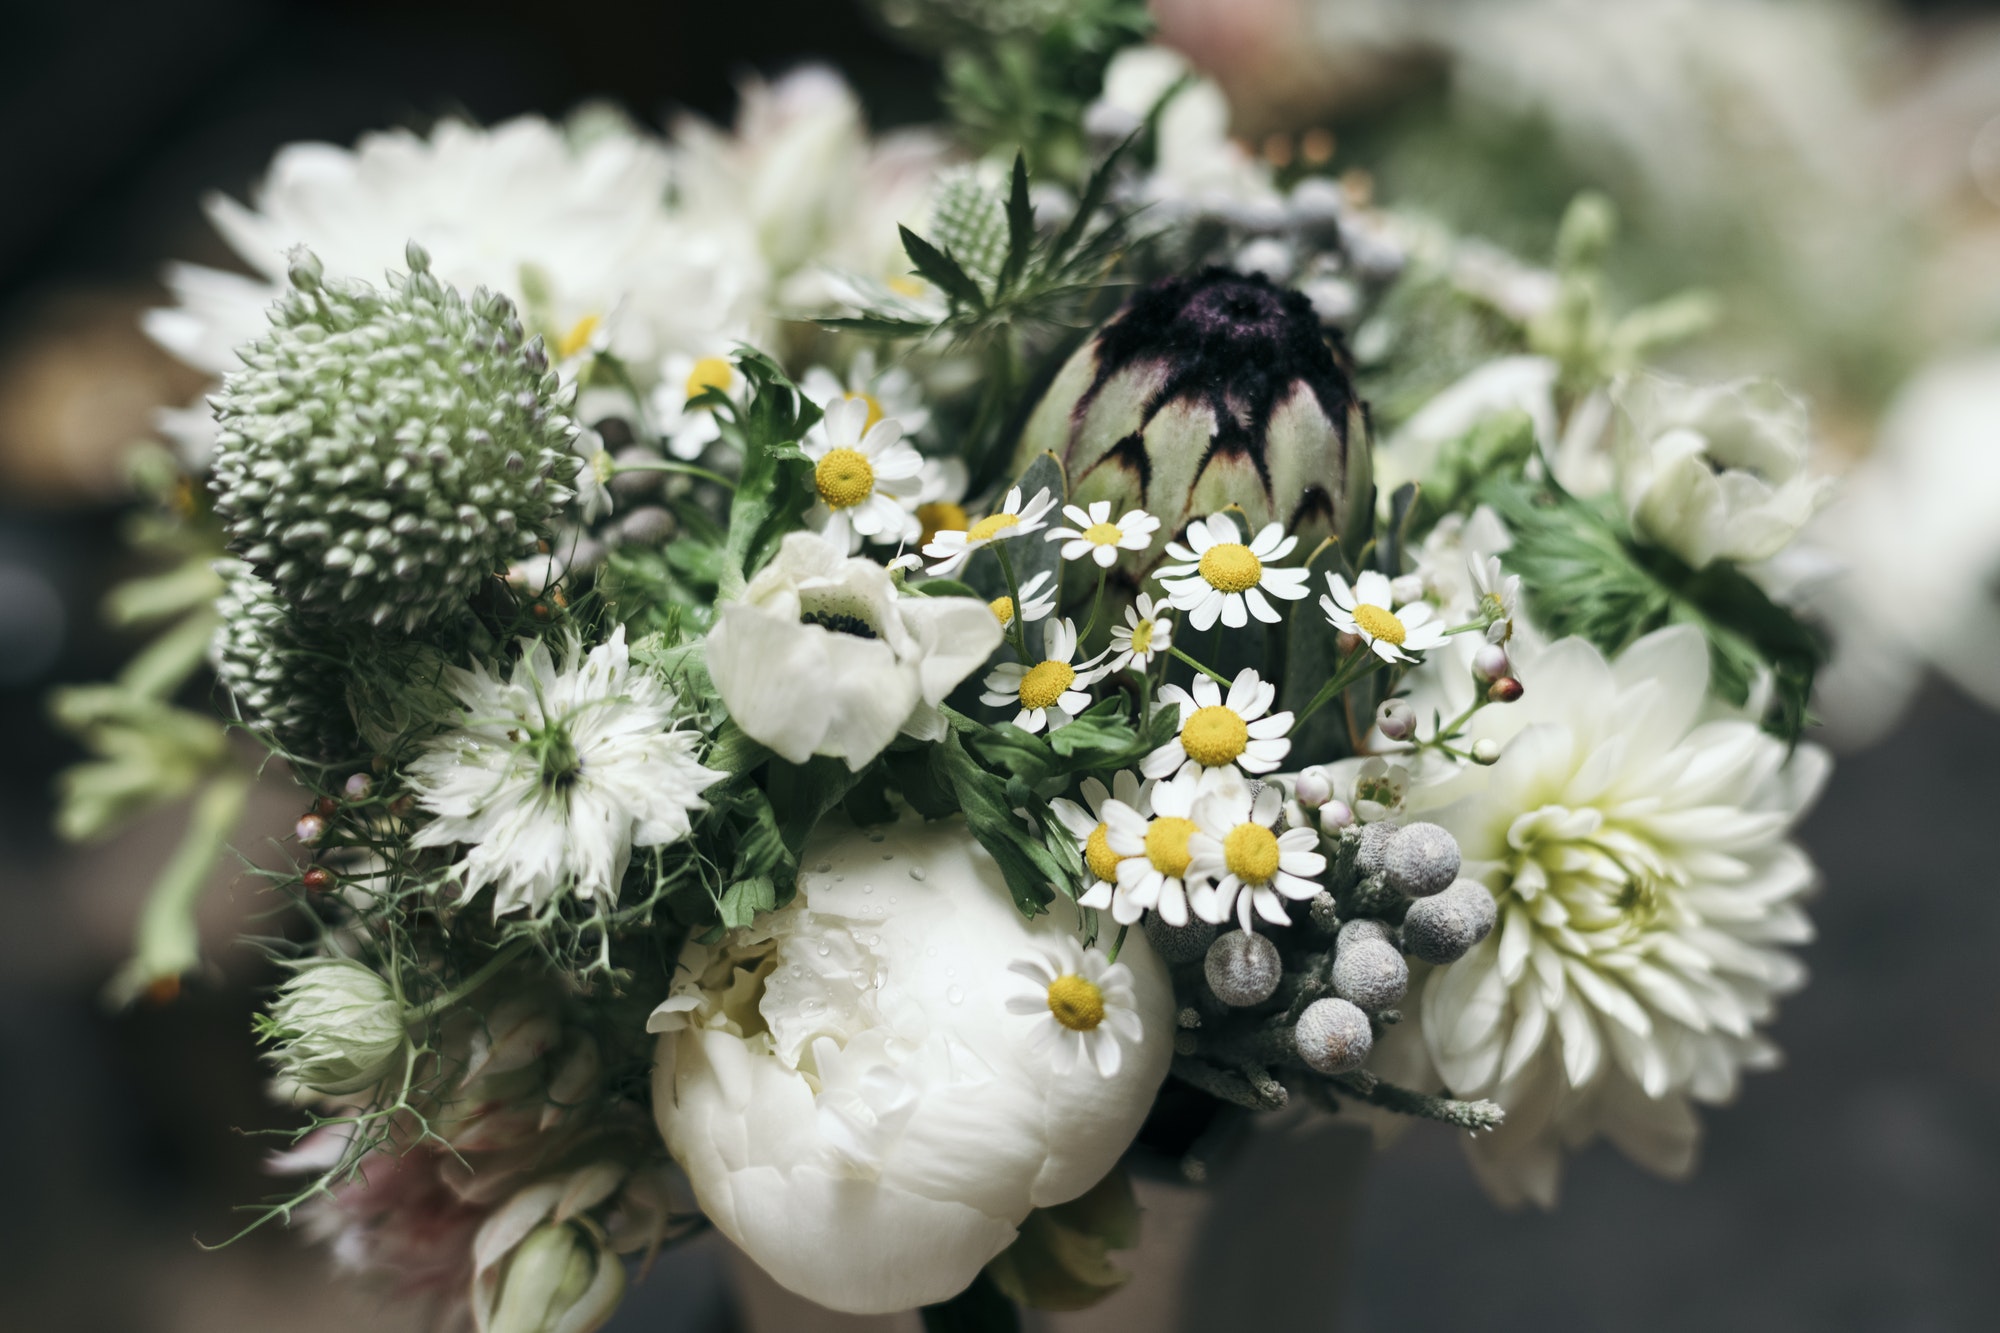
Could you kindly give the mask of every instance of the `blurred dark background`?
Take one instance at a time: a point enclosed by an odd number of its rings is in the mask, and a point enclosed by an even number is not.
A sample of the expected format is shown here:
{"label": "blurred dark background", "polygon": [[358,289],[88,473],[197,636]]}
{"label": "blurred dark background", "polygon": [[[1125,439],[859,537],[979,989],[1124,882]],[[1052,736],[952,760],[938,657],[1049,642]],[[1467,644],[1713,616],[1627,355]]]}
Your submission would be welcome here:
{"label": "blurred dark background", "polygon": [[[247,1022],[266,975],[248,949],[220,949],[216,970],[169,1004],[113,1014],[99,996],[128,943],[141,894],[175,836],[172,811],[101,847],[66,848],[49,833],[52,776],[76,754],[45,719],[49,687],[110,675],[135,644],[99,627],[104,589],[132,568],[119,543],[119,444],[144,434],[152,405],[183,399],[200,381],[149,348],[132,319],[161,296],[155,274],[168,257],[227,264],[197,205],[209,188],[243,194],[281,143],[304,138],[349,142],[364,130],[461,111],[486,121],[606,96],[653,123],[682,107],[726,120],[737,75],[824,57],[849,74],[881,127],[935,115],[934,69],[896,46],[849,0],[551,5],[520,0],[280,4],[278,0],[9,0],[0,71],[0,503],[0,1201],[0,1329],[136,1333],[417,1326],[378,1295],[328,1283],[322,1255],[273,1230],[217,1254],[196,1248],[234,1230],[232,1206],[268,1192],[250,1130],[282,1122],[265,1098]],[[1811,987],[1788,1004],[1775,1032],[1790,1067],[1751,1079],[1739,1106],[1713,1115],[1701,1173],[1683,1186],[1653,1181],[1601,1147],[1575,1160],[1560,1211],[1504,1215],[1480,1196],[1447,1133],[1422,1125],[1374,1163],[1340,1311],[1346,1328],[1969,1330],[2000,1326],[2000,968],[2000,896],[1986,860],[2000,722],[1938,687],[1892,742],[1845,759],[1804,836],[1826,873]],[[705,1247],[667,1261],[634,1295],[615,1329],[723,1330],[732,1320],[716,1256]],[[295,815],[282,791],[256,803],[239,839],[257,842]],[[210,937],[228,939],[248,908],[239,892],[211,904]]]}

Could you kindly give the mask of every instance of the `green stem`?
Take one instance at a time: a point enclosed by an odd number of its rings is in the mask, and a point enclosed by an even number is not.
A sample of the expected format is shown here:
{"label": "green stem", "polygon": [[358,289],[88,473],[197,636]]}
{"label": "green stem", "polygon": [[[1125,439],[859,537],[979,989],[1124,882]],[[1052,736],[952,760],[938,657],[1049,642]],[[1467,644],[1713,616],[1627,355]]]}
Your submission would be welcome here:
{"label": "green stem", "polygon": [[1024,666],[1030,662],[1025,623],[1018,580],[1004,541],[995,541],[992,545],[1006,581],[1011,606],[1013,610],[1009,625],[1018,659]]}
{"label": "green stem", "polygon": [[661,460],[637,461],[613,465],[610,470],[613,476],[636,472],[662,472],[688,475],[720,485],[733,492],[737,489],[737,482],[714,471],[694,465],[673,460]]}
{"label": "green stem", "polygon": [[1379,657],[1364,645],[1356,648],[1306,706],[1296,715],[1292,728],[1294,732],[1320,708],[1342,692],[1384,665]]}
{"label": "green stem", "polygon": [[406,1016],[409,1021],[420,1021],[466,998],[519,956],[528,946],[528,940],[516,940],[499,951],[468,978],[457,986],[417,1008],[410,1010]]}
{"label": "green stem", "polygon": [[1079,646],[1087,642],[1096,625],[1103,606],[1105,588],[1109,569],[1101,566],[1090,614],[1078,638]]}
{"label": "green stem", "polygon": [[1222,685],[1226,687],[1233,683],[1219,673],[1204,665],[1177,647],[1169,646],[1168,651],[1171,655]]}

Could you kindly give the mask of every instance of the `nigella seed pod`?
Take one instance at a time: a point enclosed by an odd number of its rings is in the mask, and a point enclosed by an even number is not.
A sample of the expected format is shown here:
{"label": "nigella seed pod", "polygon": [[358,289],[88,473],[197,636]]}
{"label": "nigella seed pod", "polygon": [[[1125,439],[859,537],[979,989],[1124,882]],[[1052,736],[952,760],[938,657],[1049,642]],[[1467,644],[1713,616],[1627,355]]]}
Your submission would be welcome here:
{"label": "nigella seed pod", "polygon": [[1073,503],[1110,500],[1114,513],[1140,506],[1163,521],[1145,564],[1192,519],[1238,504],[1254,530],[1274,520],[1299,536],[1303,550],[1351,523],[1350,510],[1364,516],[1371,487],[1366,409],[1355,393],[1343,352],[1329,342],[1308,298],[1256,277],[1213,267],[1195,276],[1160,281],[1142,291],[1062,368],[1022,434],[1015,460],[1017,474],[1046,451],[1063,463]]}
{"label": "nigella seed pod", "polygon": [[1282,977],[1282,961],[1275,945],[1266,936],[1242,930],[1234,930],[1218,937],[1207,951],[1204,963],[1205,978],[1217,999],[1230,1006],[1248,1007],[1260,1004],[1274,994]]}

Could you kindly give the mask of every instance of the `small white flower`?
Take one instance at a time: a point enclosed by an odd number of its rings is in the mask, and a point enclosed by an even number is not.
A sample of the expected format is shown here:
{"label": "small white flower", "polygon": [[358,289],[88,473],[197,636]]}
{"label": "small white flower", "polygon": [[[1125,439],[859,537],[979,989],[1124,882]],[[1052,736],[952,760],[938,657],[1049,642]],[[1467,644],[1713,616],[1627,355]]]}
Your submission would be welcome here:
{"label": "small white flower", "polygon": [[1437,620],[1435,610],[1428,602],[1417,601],[1394,606],[1390,580],[1378,571],[1361,572],[1352,588],[1338,573],[1326,575],[1331,596],[1323,595],[1319,602],[1329,621],[1341,631],[1359,636],[1383,661],[1414,661],[1409,652],[1427,651],[1442,646],[1447,640],[1446,628]]}
{"label": "small white flower", "polygon": [[1124,964],[1110,963],[1097,948],[1085,949],[1066,938],[1051,942],[1043,953],[1013,962],[1008,969],[1032,983],[1029,992],[1008,997],[1006,1007],[1010,1013],[1037,1016],[1032,1035],[1037,1047],[1048,1054],[1057,1074],[1069,1073],[1080,1061],[1093,1066],[1102,1078],[1115,1077],[1123,1061],[1121,1041],[1137,1046],[1143,1038],[1143,1024],[1137,1011],[1132,974]]}
{"label": "small white flower", "polygon": [[1045,660],[1032,667],[1017,663],[1000,663],[986,678],[982,702],[995,706],[1019,706],[1014,724],[1031,733],[1060,728],[1090,705],[1091,699],[1085,687],[1096,682],[1105,672],[1097,657],[1083,663],[1081,671],[1072,662],[1077,646],[1077,634],[1072,620],[1051,621],[1045,628]]}
{"label": "small white flower", "polygon": [[914,507],[920,530],[916,542],[920,549],[929,546],[940,532],[948,530],[964,532],[972,525],[963,503],[969,484],[969,473],[964,461],[954,457],[924,459]]}
{"label": "small white flower", "polygon": [[714,351],[699,357],[682,353],[671,354],[662,361],[662,377],[648,404],[673,456],[684,461],[695,460],[720,437],[720,423],[712,404],[693,401],[712,388],[740,405],[749,385],[721,344]]}
{"label": "small white flower", "polygon": [[1514,614],[1518,599],[1520,578],[1503,574],[1500,558],[1496,555],[1481,557],[1476,554],[1468,554],[1467,562],[1472,584],[1478,600],[1477,614],[1490,618],[1485,634],[1488,643],[1505,644],[1512,635]]}
{"label": "small white flower", "polygon": [[1154,659],[1171,648],[1173,620],[1157,613],[1164,608],[1155,604],[1149,594],[1139,593],[1135,604],[1127,607],[1125,614],[1126,624],[1111,628],[1111,658],[1108,665],[1110,673],[1123,670],[1129,666],[1145,672]]}
{"label": "small white flower", "polygon": [[800,391],[823,410],[842,400],[862,401],[869,409],[868,426],[888,416],[900,422],[908,435],[917,436],[928,426],[931,415],[915,377],[900,366],[877,372],[873,349],[864,348],[855,354],[845,378],[822,366],[809,368],[799,382]]}
{"label": "small white flower", "polygon": [[701,733],[673,728],[676,696],[653,672],[630,667],[622,626],[586,655],[577,637],[569,636],[559,664],[544,641],[528,641],[507,681],[484,669],[450,669],[450,685],[466,712],[463,725],[434,739],[407,771],[420,806],[434,816],[412,839],[418,848],[464,844],[466,852],[455,868],[468,898],[489,883],[496,884],[494,916],[525,907],[537,911],[565,888],[615,904],[632,846],[659,846],[687,836],[691,813],[707,808],[698,794],[726,774],[704,768],[694,757]]}
{"label": "small white flower", "polygon": [[1047,488],[1040,489],[1024,506],[1019,486],[1009,489],[1000,510],[980,520],[965,531],[941,530],[924,548],[924,554],[936,562],[929,567],[932,575],[949,575],[961,568],[973,553],[997,541],[1016,538],[1044,528],[1046,516],[1055,503]]}
{"label": "small white flower", "polygon": [[1224,768],[1234,764],[1250,775],[1272,772],[1280,766],[1291,746],[1286,736],[1293,722],[1292,712],[1268,713],[1276,697],[1276,685],[1262,681],[1254,669],[1246,668],[1233,680],[1226,702],[1217,683],[1205,675],[1195,679],[1191,692],[1170,684],[1162,690],[1162,701],[1178,705],[1181,715],[1177,736],[1147,756],[1141,765],[1145,776],[1159,778],[1178,772]]}
{"label": "small white flower", "polygon": [[828,407],[818,430],[801,441],[801,448],[814,463],[814,483],[820,499],[806,519],[840,550],[853,551],[863,537],[885,544],[898,544],[917,535],[917,521],[901,501],[917,493],[922,460],[913,447],[902,441],[902,425],[893,418],[874,419],[868,402],[844,398]]}
{"label": "small white flower", "polygon": [[1236,524],[1226,513],[1217,513],[1206,520],[1196,519],[1187,526],[1187,544],[1168,542],[1166,556],[1184,563],[1163,566],[1156,572],[1168,592],[1171,606],[1189,613],[1189,621],[1196,630],[1208,630],[1219,620],[1233,629],[1246,625],[1250,616],[1274,625],[1283,619],[1265,595],[1296,601],[1308,595],[1308,570],[1272,568],[1270,563],[1287,557],[1297,545],[1297,537],[1285,536],[1281,524],[1267,524],[1248,545],[1242,544]]}
{"label": "small white flower", "polygon": [[[1033,623],[1050,615],[1056,606],[1056,591],[1050,571],[1041,571],[1020,585],[1021,605],[1019,610],[1023,623]],[[1016,611],[1012,598],[1004,594],[988,603],[990,608],[1004,629],[1013,623]]]}
{"label": "small white flower", "polygon": [[1325,872],[1326,858],[1317,850],[1320,834],[1309,828],[1292,828],[1280,833],[1275,828],[1282,814],[1283,792],[1275,783],[1263,783],[1253,796],[1247,784],[1226,783],[1204,792],[1193,809],[1197,831],[1189,837],[1190,875],[1204,882],[1191,892],[1191,909],[1203,920],[1219,924],[1227,921],[1234,909],[1243,930],[1252,930],[1252,911],[1273,924],[1290,924],[1283,899],[1303,900],[1313,897],[1321,887],[1310,878]]}
{"label": "small white flower", "polygon": [[1051,810],[1075,839],[1093,881],[1078,900],[1081,906],[1110,911],[1121,925],[1137,921],[1144,910],[1117,888],[1118,868],[1122,859],[1110,846],[1107,810],[1114,806],[1145,818],[1151,785],[1129,770],[1116,772],[1109,792],[1097,778],[1085,778],[1080,789],[1089,810],[1064,797],[1051,801]]}
{"label": "small white flower", "polygon": [[1189,840],[1197,828],[1191,817],[1194,802],[1203,785],[1200,776],[1189,772],[1166,782],[1153,783],[1139,806],[1115,799],[1102,805],[1100,812],[1106,826],[1106,848],[1118,858],[1113,902],[1114,920],[1121,910],[1135,920],[1147,910],[1157,911],[1162,920],[1175,927],[1188,924],[1191,856]]}
{"label": "small white flower", "polygon": [[1139,509],[1130,510],[1114,523],[1110,521],[1110,501],[1095,501],[1086,509],[1076,505],[1066,505],[1062,513],[1075,526],[1051,529],[1045,540],[1053,542],[1067,539],[1058,554],[1067,562],[1089,557],[1101,568],[1108,569],[1117,562],[1119,550],[1143,552],[1150,546],[1153,534],[1159,528],[1159,520]]}

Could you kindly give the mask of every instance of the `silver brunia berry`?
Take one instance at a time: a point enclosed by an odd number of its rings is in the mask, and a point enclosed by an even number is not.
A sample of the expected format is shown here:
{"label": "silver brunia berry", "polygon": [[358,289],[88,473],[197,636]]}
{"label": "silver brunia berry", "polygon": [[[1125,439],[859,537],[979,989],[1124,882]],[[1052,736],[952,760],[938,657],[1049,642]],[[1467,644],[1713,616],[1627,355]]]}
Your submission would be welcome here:
{"label": "silver brunia berry", "polygon": [[290,289],[270,310],[271,329],[238,351],[244,368],[226,377],[213,403],[219,428],[211,483],[231,547],[290,604],[313,616],[413,631],[454,605],[545,537],[577,466],[565,391],[537,338],[528,340],[509,300],[479,289],[468,299],[430,273],[427,253],[411,244],[406,275],[390,274],[388,288],[323,277],[319,261],[302,247],[291,254]]}

